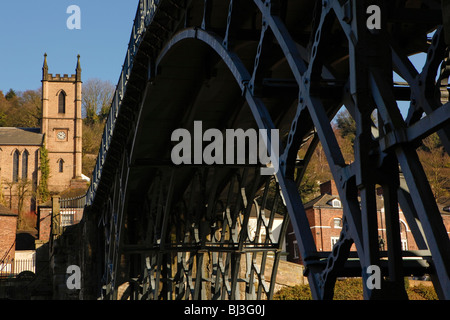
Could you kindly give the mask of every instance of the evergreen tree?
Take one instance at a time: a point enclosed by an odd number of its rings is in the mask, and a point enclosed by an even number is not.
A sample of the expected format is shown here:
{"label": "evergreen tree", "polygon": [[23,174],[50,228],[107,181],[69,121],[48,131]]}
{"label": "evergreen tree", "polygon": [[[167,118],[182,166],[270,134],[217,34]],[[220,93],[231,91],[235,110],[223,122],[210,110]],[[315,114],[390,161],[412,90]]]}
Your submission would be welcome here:
{"label": "evergreen tree", "polygon": [[7,93],[5,96],[6,100],[10,101],[11,100],[15,98],[17,96],[14,90],[11,88]]}

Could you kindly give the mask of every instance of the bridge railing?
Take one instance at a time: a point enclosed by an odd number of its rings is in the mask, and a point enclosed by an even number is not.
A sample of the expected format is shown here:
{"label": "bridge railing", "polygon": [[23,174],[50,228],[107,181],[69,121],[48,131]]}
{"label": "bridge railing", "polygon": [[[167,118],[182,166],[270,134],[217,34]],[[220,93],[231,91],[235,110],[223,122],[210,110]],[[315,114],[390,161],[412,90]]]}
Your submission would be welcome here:
{"label": "bridge railing", "polygon": [[142,39],[142,36],[146,26],[150,24],[157,10],[160,0],[140,0],[134,21],[130,38],[124,62],[112,101],[110,111],[106,122],[96,163],[93,172],[91,184],[86,195],[86,205],[91,205],[94,199],[102,174],[102,169],[111,143],[116,120],[120,110],[125,93],[127,84],[132,70],[134,58]]}

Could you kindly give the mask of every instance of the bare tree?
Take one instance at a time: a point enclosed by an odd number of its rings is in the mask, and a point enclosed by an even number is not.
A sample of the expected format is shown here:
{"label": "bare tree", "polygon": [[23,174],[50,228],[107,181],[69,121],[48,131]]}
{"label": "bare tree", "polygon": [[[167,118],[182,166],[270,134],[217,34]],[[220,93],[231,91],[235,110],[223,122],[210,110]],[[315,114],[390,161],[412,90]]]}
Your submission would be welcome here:
{"label": "bare tree", "polygon": [[105,122],[108,116],[115,88],[109,81],[105,81],[95,78],[86,81],[83,87],[83,95],[82,99],[83,115],[84,119],[83,124],[83,172],[90,177],[95,164],[101,140]]}
{"label": "bare tree", "polygon": [[435,133],[422,140],[423,144],[417,151],[433,192],[436,199],[445,198],[450,195],[450,190],[448,190],[448,186],[450,179],[450,157],[444,150],[439,138],[436,133]]}
{"label": "bare tree", "polygon": [[31,184],[30,180],[26,179],[20,179],[16,182],[12,181],[5,181],[4,183],[9,190],[9,208],[13,210],[13,205],[17,204],[18,222],[18,228],[22,227],[24,223],[23,212],[25,201],[32,198],[34,196],[30,190]]}
{"label": "bare tree", "polygon": [[112,99],[114,92],[114,86],[108,81],[104,81],[97,78],[93,78],[86,81],[83,86],[82,104],[83,110],[83,116],[86,123],[92,123],[101,122],[105,120],[109,112],[110,107]]}

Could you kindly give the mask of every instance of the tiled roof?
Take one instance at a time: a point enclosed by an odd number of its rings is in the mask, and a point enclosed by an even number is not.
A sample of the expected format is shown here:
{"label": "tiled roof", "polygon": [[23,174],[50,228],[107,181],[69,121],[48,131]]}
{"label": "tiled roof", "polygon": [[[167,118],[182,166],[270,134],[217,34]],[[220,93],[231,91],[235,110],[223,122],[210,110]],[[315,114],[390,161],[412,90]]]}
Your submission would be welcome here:
{"label": "tiled roof", "polygon": [[334,196],[327,194],[323,194],[308,202],[304,205],[304,208],[307,209],[313,207],[328,207],[332,208],[332,205],[329,204],[330,201],[334,199],[338,199],[339,201],[339,197],[338,196]]}
{"label": "tiled roof", "polygon": [[[317,208],[319,207],[324,208],[324,207],[329,208],[337,208],[332,206],[331,201],[334,199],[340,200],[339,196],[327,194],[323,194],[308,202],[304,205],[305,210],[306,209],[314,207]],[[376,198],[376,202],[377,210],[381,210],[384,206],[384,201],[382,197],[378,196]]]}
{"label": "tiled roof", "polygon": [[43,141],[43,134],[40,133],[40,128],[29,128],[7,127],[0,127],[0,145],[36,145],[40,146]]}

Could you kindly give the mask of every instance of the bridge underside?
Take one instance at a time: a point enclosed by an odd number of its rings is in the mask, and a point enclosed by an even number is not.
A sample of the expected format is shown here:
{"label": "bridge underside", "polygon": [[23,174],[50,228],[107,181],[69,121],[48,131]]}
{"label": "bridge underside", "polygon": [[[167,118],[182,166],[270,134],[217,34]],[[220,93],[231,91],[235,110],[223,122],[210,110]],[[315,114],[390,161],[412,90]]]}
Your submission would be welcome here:
{"label": "bridge underside", "polygon": [[[440,298],[450,299],[450,268],[449,239],[428,182],[415,150],[424,137],[437,131],[446,151],[450,150],[446,29],[442,28],[443,12],[439,1],[370,1],[381,9],[380,29],[368,30],[367,1],[144,1],[140,0],[139,6],[124,66],[111,109],[90,191],[88,212],[97,225],[98,295],[107,299],[119,299],[121,285],[127,284],[126,296],[135,299],[271,299],[274,292],[275,278],[289,222],[293,226],[314,299],[332,299],[336,277],[369,275],[364,271],[370,266],[380,266],[384,277],[382,289],[364,288],[365,298],[390,297],[405,298],[403,276],[431,274]],[[171,153],[176,144],[171,137],[175,129],[187,129],[195,139],[194,121],[201,121],[202,133],[209,129],[279,129],[280,157],[271,161],[280,167],[274,175],[261,175],[262,166],[250,163],[232,165],[196,163],[175,165]],[[344,223],[339,241],[330,253],[318,252],[298,189],[317,143],[323,147],[344,208]],[[353,163],[346,163],[332,128],[332,119],[343,106],[356,122]],[[378,184],[384,191],[388,251],[382,252],[379,247],[375,189]],[[401,251],[398,203],[407,218],[420,250],[414,253]],[[416,71],[408,56],[420,52],[426,53],[428,58],[422,70]],[[409,113],[403,119],[398,107],[399,100],[408,102]],[[406,81],[393,83],[393,71]],[[198,150],[193,142],[192,161]],[[349,249],[354,245],[357,251],[354,256]]]}

